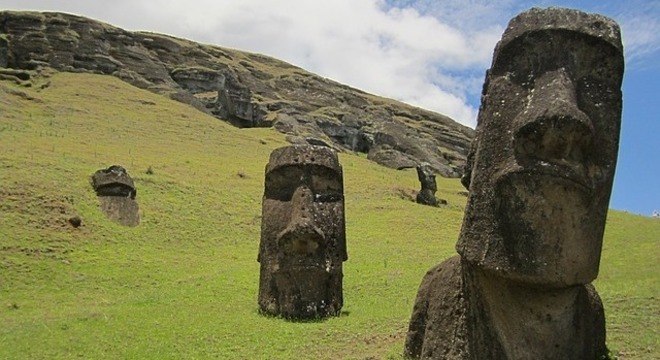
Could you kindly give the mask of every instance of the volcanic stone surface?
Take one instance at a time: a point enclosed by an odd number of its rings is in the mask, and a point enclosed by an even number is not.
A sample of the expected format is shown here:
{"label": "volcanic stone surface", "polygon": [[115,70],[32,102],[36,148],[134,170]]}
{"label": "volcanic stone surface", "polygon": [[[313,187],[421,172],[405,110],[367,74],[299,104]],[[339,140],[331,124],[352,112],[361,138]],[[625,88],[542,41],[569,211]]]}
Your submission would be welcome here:
{"label": "volcanic stone surface", "polygon": [[417,166],[416,169],[421,188],[419,192],[416,197],[416,202],[420,204],[432,206],[437,206],[442,203],[446,205],[446,201],[441,199],[439,201],[435,196],[437,189],[437,185],[435,175],[432,168],[428,164],[424,163]]}
{"label": "volcanic stone surface", "polygon": [[258,304],[263,313],[282,316],[291,319],[312,319],[338,315],[343,304],[342,281],[342,263],[347,260],[344,212],[343,181],[342,170],[335,152],[327,147],[304,145],[283,147],[273,151],[266,169],[260,246],[258,260],[261,264]]}
{"label": "volcanic stone surface", "polygon": [[133,181],[127,172],[122,166],[117,165],[113,165],[108,168],[99,170],[94,173],[91,178],[92,185],[100,201],[101,209],[108,218],[120,224],[127,226],[137,226],[140,220],[138,203],[135,199],[137,191]]}
{"label": "volcanic stone surface", "polygon": [[428,359],[600,359],[606,357],[604,309],[598,295],[590,283],[597,277],[605,222],[617,156],[622,102],[623,54],[618,24],[606,17],[567,9],[531,9],[512,19],[495,50],[492,65],[486,77],[476,136],[468,162],[469,168],[463,181],[470,189],[464,220],[457,248],[459,254],[431,269],[422,281],[413,311],[405,347],[407,356]]}

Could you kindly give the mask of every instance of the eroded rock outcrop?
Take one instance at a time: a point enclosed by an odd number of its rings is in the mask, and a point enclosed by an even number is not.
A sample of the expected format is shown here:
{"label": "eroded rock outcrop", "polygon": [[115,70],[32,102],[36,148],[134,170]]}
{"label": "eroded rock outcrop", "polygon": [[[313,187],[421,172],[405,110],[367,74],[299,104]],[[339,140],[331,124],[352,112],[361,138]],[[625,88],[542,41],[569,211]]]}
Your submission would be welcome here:
{"label": "eroded rock outcrop", "polygon": [[263,313],[294,319],[312,319],[338,315],[343,305],[342,278],[342,263],[347,260],[344,211],[343,182],[342,170],[335,152],[327,147],[294,145],[273,150],[266,168],[260,245],[258,259],[261,265],[258,304]]}
{"label": "eroded rock outcrop", "polygon": [[615,22],[603,16],[566,9],[531,9],[512,19],[496,48],[484,89],[475,140],[464,182],[470,189],[464,220],[457,246],[458,255],[432,268],[423,278],[413,310],[405,347],[407,356],[428,359],[606,359],[604,308],[591,282],[597,277],[605,222],[617,157],[622,101],[623,54],[619,28]]}
{"label": "eroded rock outcrop", "polygon": [[137,226],[140,220],[138,203],[135,198],[137,193],[134,183],[132,179],[124,168],[118,165],[113,165],[106,169],[102,169],[97,171],[92,175],[91,180],[92,185],[100,201],[101,209],[108,218],[122,225],[129,226]]}
{"label": "eroded rock outcrop", "polygon": [[266,56],[206,45],[154,33],[130,32],[96,21],[69,14],[1,11],[0,16],[0,67],[31,69],[50,67],[62,71],[99,73],[116,76],[138,87],[167,95],[176,100],[182,101],[240,127],[256,127],[273,126],[295,143],[325,144],[339,151],[354,151],[368,154],[368,158],[383,165],[395,168],[414,167],[416,163],[427,162],[441,176],[459,177],[474,131],[442,115],[369,94],[312,74],[289,64]]}

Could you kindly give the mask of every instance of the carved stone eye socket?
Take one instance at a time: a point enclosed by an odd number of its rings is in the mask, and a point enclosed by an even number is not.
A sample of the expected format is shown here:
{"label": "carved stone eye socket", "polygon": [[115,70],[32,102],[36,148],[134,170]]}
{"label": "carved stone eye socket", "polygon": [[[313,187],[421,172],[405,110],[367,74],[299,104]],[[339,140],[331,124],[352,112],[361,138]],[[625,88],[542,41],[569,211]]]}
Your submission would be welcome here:
{"label": "carved stone eye socket", "polygon": [[316,202],[329,202],[338,201],[342,199],[343,186],[340,174],[324,167],[311,165],[300,165],[298,166],[287,166],[272,171],[266,176],[265,191],[265,197],[269,199],[284,201],[290,201],[296,189],[302,185],[308,186],[314,196],[313,200]]}
{"label": "carved stone eye socket", "polygon": [[297,187],[303,183],[304,171],[301,166],[286,166],[272,171],[266,175],[265,184],[265,197],[269,199],[283,201],[290,201]]}
{"label": "carved stone eye socket", "polygon": [[314,201],[320,203],[337,202],[343,199],[341,178],[335,173],[331,171],[324,170],[312,175],[312,190],[314,194]]}
{"label": "carved stone eye socket", "polygon": [[534,79],[547,72],[564,68],[575,81],[588,78],[597,83],[607,84],[607,87],[617,88],[621,85],[622,75],[618,69],[622,69],[623,58],[617,55],[618,50],[601,40],[587,35],[568,31],[555,29],[536,31],[513,40],[500,50],[489,73],[495,76],[504,76],[525,88],[534,88]]}

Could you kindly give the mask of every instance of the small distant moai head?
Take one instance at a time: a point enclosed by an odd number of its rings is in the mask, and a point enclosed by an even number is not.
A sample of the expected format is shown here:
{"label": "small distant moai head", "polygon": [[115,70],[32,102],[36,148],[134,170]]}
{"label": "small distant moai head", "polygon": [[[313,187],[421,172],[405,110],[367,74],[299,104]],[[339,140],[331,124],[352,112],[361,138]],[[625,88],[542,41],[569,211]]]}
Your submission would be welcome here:
{"label": "small distant moai head", "polygon": [[427,163],[422,163],[416,167],[418,178],[420,182],[421,186],[420,192],[416,195],[416,202],[421,204],[434,206],[438,206],[439,203],[435,196],[437,190],[436,177],[431,166]]}
{"label": "small distant moai head", "polygon": [[465,260],[500,276],[527,283],[558,287],[589,283],[597,277],[605,221],[617,157],[622,101],[621,88],[624,64],[619,27],[615,22],[604,16],[566,9],[530,9],[512,19],[495,50],[492,66],[487,73],[478,120],[477,132],[468,161],[468,169],[463,181],[470,191],[462,230],[457,250]]}
{"label": "small distant moai head", "polygon": [[272,152],[265,173],[265,187],[262,209],[261,239],[258,260],[261,264],[259,296],[258,302],[262,312],[292,319],[310,319],[338,315],[343,304],[342,285],[342,262],[347,260],[345,233],[343,182],[342,170],[335,152],[327,147],[297,145],[279,148]]}
{"label": "small distant moai head", "polygon": [[133,181],[126,171],[126,169],[118,165],[113,165],[105,169],[97,170],[92,177],[92,185],[98,196],[118,196],[129,197],[134,199],[136,195],[136,189]]}
{"label": "small distant moai head", "polygon": [[140,220],[138,204],[135,199],[137,191],[132,179],[124,168],[118,165],[114,165],[104,169],[98,170],[92,175],[91,180],[92,185],[101,203],[101,209],[109,219],[126,226],[137,226]]}

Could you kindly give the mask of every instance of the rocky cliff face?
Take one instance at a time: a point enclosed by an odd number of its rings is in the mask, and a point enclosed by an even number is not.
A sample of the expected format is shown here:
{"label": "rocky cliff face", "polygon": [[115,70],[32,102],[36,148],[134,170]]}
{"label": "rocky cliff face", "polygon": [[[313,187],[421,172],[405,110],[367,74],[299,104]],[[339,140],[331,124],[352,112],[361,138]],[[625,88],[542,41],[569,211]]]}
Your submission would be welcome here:
{"label": "rocky cliff face", "polygon": [[2,11],[0,15],[0,68],[35,70],[44,66],[61,71],[98,73],[115,76],[136,86],[169,96],[176,100],[184,102],[240,127],[272,127],[287,134],[291,143],[323,144],[341,151],[366,152],[369,159],[391,168],[409,168],[425,161],[442,176],[457,178],[460,174],[474,131],[444,116],[360,91],[310,73],[292,65],[266,56],[197,43],[186,40],[153,33],[131,32],[82,17],[58,13],[18,12]]}

